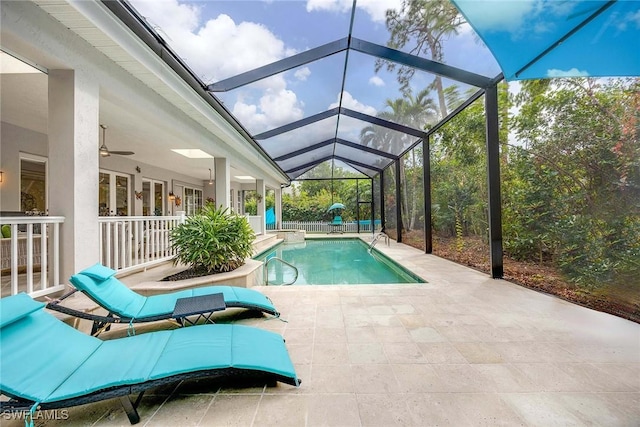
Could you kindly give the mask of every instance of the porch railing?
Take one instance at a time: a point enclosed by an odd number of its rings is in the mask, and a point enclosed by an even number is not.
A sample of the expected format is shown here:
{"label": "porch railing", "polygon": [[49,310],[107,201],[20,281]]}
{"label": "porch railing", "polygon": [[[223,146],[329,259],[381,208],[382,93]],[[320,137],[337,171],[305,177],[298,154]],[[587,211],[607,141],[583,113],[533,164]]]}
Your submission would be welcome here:
{"label": "porch railing", "polygon": [[[61,226],[66,218],[59,216],[20,216],[18,217],[0,217],[0,226],[8,225],[10,229],[10,237],[0,238],[2,287],[2,296],[14,295],[20,292],[25,292],[35,298],[64,290],[65,285],[60,282],[61,263],[60,259],[61,237]],[[5,280],[9,275],[9,281]]]}
{"label": "porch railing", "polygon": [[100,261],[103,265],[119,271],[130,269],[145,264],[165,261],[175,256],[171,248],[170,231],[184,220],[184,216],[144,216],[110,217],[99,217]]}
{"label": "porch railing", "polygon": [[[282,221],[282,229],[289,229],[304,230],[309,233],[327,233],[335,229],[326,221]],[[358,226],[357,222],[354,221],[350,222],[344,222],[341,230],[345,232],[354,233],[358,233]],[[360,221],[360,232],[371,232],[371,221]],[[375,221],[375,231],[379,231],[380,227],[379,221]]]}

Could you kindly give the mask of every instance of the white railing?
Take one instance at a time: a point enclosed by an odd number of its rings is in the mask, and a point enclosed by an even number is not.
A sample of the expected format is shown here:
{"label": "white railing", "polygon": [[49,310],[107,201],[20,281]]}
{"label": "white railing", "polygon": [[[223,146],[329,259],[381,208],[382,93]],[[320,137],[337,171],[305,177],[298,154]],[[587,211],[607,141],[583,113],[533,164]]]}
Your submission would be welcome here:
{"label": "white railing", "polygon": [[262,216],[246,215],[246,217],[251,227],[255,233],[256,234],[263,234],[263,230],[262,229],[263,227]]}
{"label": "white railing", "polygon": [[11,236],[0,239],[2,277],[8,272],[10,276],[7,289],[4,278],[2,282],[2,296],[14,295],[20,292],[25,292],[35,298],[63,290],[65,285],[60,282],[61,263],[60,258],[60,227],[66,218],[58,216],[20,216],[18,217],[0,217],[0,226],[9,225]]}
{"label": "white railing", "polygon": [[[309,233],[328,233],[331,231],[335,231],[335,227],[329,224],[331,222],[317,221],[282,221],[282,230],[292,229],[299,230],[304,230]],[[358,232],[358,223],[354,221],[352,222],[342,222],[341,231],[345,232],[354,233]],[[371,232],[371,221],[361,221],[360,226],[360,232]],[[381,227],[376,221],[376,231]]]}
{"label": "white railing", "polygon": [[119,271],[146,264],[151,264],[167,260],[173,257],[174,253],[171,248],[170,231],[184,220],[184,216],[137,216],[119,217],[99,217],[100,261],[103,265]]}

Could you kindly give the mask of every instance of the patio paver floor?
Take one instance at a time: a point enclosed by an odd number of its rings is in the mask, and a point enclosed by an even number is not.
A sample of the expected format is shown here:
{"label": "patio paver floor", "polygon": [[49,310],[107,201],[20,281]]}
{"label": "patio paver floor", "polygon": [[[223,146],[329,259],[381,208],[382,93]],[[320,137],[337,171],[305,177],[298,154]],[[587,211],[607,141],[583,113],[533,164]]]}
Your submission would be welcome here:
{"label": "patio paver floor", "polygon": [[[490,279],[487,275],[393,242],[378,247],[429,282],[415,285],[300,286],[260,288],[282,313],[282,319],[239,317],[238,322],[282,333],[303,385],[298,388],[280,384],[276,387],[233,387],[197,380],[148,391],[140,406],[141,426],[498,426],[580,426],[585,425],[640,426],[640,325],[499,280]],[[36,421],[36,425],[95,426],[130,425],[117,400],[69,408],[69,420]],[[221,322],[234,319],[235,312],[218,316]],[[2,426],[17,426],[23,423],[2,419]],[[139,280],[147,280],[151,272],[140,275]],[[123,330],[111,332],[111,336],[122,334]],[[145,328],[166,327],[166,323]]]}

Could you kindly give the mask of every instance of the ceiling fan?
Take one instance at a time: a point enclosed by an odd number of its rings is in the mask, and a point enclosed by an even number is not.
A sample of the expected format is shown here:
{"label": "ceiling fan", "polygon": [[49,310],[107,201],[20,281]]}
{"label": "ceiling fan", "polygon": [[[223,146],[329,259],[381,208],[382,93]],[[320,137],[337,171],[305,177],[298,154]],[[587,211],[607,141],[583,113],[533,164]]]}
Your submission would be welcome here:
{"label": "ceiling fan", "polygon": [[134,152],[130,151],[111,151],[107,148],[106,144],[105,133],[107,127],[106,126],[101,124],[100,126],[102,129],[103,136],[102,139],[102,144],[99,149],[99,153],[101,157],[106,157],[112,155],[110,154],[119,155],[131,155],[135,154]]}

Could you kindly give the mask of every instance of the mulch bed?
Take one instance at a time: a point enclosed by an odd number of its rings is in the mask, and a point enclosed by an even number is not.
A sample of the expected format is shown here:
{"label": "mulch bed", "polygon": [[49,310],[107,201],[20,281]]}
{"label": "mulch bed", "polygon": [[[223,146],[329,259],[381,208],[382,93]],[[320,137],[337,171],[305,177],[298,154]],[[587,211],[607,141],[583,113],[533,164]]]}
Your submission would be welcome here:
{"label": "mulch bed", "polygon": [[[517,261],[504,256],[504,279],[524,287],[554,295],[567,301],[629,320],[640,324],[640,301],[637,289],[606,288],[594,290],[582,289],[564,279],[558,271],[551,266]],[[441,257],[486,273],[490,271],[490,266],[488,246],[479,239],[470,239],[465,237],[463,249],[458,251],[455,238],[434,237],[433,248],[433,254]],[[422,232],[419,236],[403,235],[403,243],[423,249]]]}

